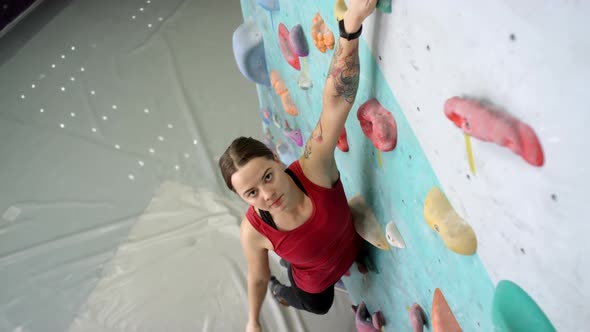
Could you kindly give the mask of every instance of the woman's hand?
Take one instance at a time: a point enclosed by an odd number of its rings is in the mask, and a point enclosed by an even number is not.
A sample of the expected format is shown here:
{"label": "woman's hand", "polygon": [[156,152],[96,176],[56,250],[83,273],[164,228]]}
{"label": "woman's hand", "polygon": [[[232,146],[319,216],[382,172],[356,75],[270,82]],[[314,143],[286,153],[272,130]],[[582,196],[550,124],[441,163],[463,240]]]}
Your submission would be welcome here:
{"label": "woman's hand", "polygon": [[374,11],[376,6],[377,0],[350,0],[349,3],[348,12],[351,18],[358,20],[362,23],[366,17],[370,16]]}
{"label": "woman's hand", "polygon": [[246,328],[246,332],[263,332],[259,323],[255,321],[248,321]]}

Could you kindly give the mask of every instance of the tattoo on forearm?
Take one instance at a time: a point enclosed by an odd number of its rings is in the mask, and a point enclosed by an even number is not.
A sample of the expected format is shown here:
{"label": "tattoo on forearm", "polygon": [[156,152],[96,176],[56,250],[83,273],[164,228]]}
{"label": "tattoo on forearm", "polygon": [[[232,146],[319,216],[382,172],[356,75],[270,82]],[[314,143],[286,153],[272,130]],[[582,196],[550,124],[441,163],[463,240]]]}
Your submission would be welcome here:
{"label": "tattoo on forearm", "polygon": [[348,53],[350,54],[344,54],[344,50],[340,43],[337,48],[329,69],[328,77],[332,78],[334,82],[334,86],[337,93],[336,97],[343,97],[348,103],[352,104],[356,96],[359,82],[359,72],[360,66],[358,54],[358,45],[355,45]]}

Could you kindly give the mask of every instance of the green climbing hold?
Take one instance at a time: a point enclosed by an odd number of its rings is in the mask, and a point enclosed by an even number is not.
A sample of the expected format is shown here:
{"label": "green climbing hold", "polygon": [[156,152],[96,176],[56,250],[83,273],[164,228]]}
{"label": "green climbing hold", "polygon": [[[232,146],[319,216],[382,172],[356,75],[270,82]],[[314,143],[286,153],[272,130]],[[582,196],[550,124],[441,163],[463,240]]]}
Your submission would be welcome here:
{"label": "green climbing hold", "polygon": [[376,6],[377,9],[384,13],[391,13],[392,11],[392,9],[391,0],[378,0]]}
{"label": "green climbing hold", "polygon": [[495,331],[526,332],[530,331],[541,332],[555,332],[556,330],[541,309],[529,295],[517,285],[511,281],[503,280],[498,283],[493,300],[492,316],[495,327]]}

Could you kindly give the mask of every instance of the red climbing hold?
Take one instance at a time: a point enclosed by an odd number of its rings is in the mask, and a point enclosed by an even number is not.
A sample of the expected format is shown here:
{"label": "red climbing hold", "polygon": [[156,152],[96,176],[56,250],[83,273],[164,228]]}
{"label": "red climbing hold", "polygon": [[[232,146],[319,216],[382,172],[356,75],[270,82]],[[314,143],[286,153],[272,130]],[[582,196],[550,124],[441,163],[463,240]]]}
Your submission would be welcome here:
{"label": "red climbing hold", "polygon": [[339,137],[337,145],[338,149],[339,149],[344,152],[348,152],[349,150],[349,146],[347,141],[347,137],[346,130],[344,127]]}
{"label": "red climbing hold", "polygon": [[376,148],[384,152],[393,150],[395,148],[397,141],[397,128],[395,120],[393,116],[389,111],[382,107],[378,100],[373,98],[369,100],[359,107],[357,114],[363,133],[371,140]]}
{"label": "red climbing hold", "polygon": [[541,167],[544,163],[544,154],[539,140],[534,131],[530,126],[507,113],[496,110],[485,106],[474,100],[465,99],[460,97],[452,97],[445,102],[444,109],[445,115],[458,127],[462,129],[467,134],[483,141],[493,142],[497,144],[508,148],[532,165]]}
{"label": "red climbing hold", "polygon": [[299,57],[295,54],[291,48],[290,41],[290,35],[289,31],[286,26],[281,22],[278,29],[279,37],[279,44],[281,52],[283,56],[291,66],[297,70],[301,69]]}

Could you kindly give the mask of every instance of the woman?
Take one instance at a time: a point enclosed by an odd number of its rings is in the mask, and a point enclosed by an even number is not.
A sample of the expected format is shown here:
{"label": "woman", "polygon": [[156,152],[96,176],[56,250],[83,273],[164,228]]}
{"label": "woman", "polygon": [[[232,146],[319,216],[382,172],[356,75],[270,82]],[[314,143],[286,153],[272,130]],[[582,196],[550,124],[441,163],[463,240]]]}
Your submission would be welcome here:
{"label": "woman", "polygon": [[[233,141],[219,161],[221,172],[228,187],[242,198],[250,206],[241,225],[241,241],[248,265],[248,286],[249,318],[246,331],[260,331],[259,314],[269,281],[273,296],[283,304],[318,314],[326,314],[331,307],[334,296],[334,285],[348,270],[356,259],[362,244],[362,239],[356,234],[352,220],[352,215],[340,179],[334,156],[334,151],[348,115],[356,97],[359,79],[358,41],[362,28],[362,22],[375,10],[376,0],[350,0],[348,9],[339,25],[340,37],[329,69],[323,94],[323,106],[319,121],[306,143],[304,154],[286,169],[275,155],[262,143],[254,139],[241,137]],[[284,286],[270,275],[268,256],[269,249],[281,256],[288,270],[291,287]]]}

